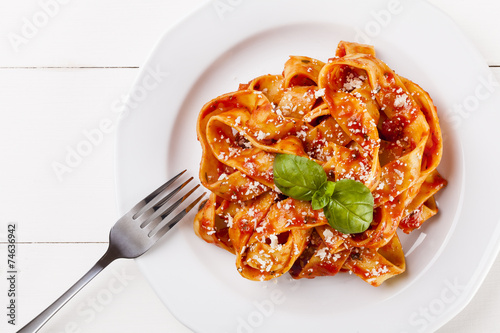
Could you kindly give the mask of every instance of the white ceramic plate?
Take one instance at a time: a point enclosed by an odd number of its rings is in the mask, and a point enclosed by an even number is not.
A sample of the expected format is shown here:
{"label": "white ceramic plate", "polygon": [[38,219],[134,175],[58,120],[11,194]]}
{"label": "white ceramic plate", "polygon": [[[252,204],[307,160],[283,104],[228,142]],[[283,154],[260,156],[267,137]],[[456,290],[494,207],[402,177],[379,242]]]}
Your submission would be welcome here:
{"label": "white ceramic plate", "polygon": [[144,66],[130,95],[127,111],[119,126],[116,151],[118,199],[122,212],[171,175],[186,167],[197,176],[201,152],[195,132],[197,114],[204,103],[223,93],[236,90],[239,84],[264,73],[280,73],[289,55],[306,55],[325,61],[333,54],[340,39],[375,44],[378,56],[401,75],[408,77],[429,91],[439,110],[444,137],[445,153],[439,170],[450,183],[438,196],[441,213],[420,230],[402,239],[407,258],[407,272],[375,288],[348,274],[292,282],[287,275],[272,282],[258,283],[245,280],[237,273],[232,255],[197,238],[192,231],[192,217],[166,236],[159,245],[137,261],[151,284],[171,312],[188,327],[197,332],[268,332],[332,330],[343,332],[423,332],[435,330],[457,314],[471,299],[488,271],[499,249],[500,227],[497,215],[499,178],[495,176],[500,160],[490,146],[497,141],[493,132],[500,121],[498,86],[481,57],[446,16],[424,1],[369,0],[347,1],[295,0],[265,1],[218,0],[208,3],[165,34]]}

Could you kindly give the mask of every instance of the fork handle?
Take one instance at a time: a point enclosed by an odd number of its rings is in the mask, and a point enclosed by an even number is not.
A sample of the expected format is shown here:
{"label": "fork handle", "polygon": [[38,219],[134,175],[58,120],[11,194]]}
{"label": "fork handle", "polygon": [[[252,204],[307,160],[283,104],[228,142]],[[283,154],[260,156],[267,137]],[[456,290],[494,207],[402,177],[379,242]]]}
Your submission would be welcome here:
{"label": "fork handle", "polygon": [[17,332],[18,333],[32,333],[36,332],[65,304],[101,271],[118,257],[112,253],[108,250],[86,274],[81,278],[61,296],[42,312]]}

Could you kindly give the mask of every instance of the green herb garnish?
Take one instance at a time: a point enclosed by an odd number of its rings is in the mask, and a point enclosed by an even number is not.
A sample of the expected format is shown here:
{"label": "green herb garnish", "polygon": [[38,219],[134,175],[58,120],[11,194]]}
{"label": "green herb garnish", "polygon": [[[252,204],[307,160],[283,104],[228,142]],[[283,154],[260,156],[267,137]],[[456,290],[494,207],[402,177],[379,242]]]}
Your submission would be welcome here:
{"label": "green herb garnish", "polygon": [[346,179],[335,182],[328,181],[324,169],[317,163],[307,158],[299,156],[286,154],[278,154],[275,158],[273,167],[274,183],[283,194],[298,200],[311,201],[312,208],[316,210],[323,209],[329,224],[335,229],[346,234],[359,233],[367,230],[373,219],[373,211],[374,199],[369,189],[363,183],[350,179]]}
{"label": "green herb garnish", "polygon": [[273,170],[275,183],[282,193],[297,200],[311,201],[313,199],[313,195],[327,182],[327,177],[323,168],[318,164],[308,159],[294,155],[282,154],[277,154],[274,161]]}

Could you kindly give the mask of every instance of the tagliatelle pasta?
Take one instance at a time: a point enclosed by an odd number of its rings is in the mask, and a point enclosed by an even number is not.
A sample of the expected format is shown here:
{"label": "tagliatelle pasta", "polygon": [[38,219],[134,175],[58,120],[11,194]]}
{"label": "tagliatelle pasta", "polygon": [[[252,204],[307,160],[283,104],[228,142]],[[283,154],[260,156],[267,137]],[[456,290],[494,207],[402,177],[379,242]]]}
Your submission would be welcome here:
{"label": "tagliatelle pasta", "polygon": [[[292,56],[285,64],[282,75],[264,75],[240,86],[238,91],[222,95],[207,103],[199,113],[197,132],[203,153],[200,168],[200,181],[212,194],[195,217],[194,230],[200,238],[235,254],[237,270],[245,278],[259,281],[272,279],[288,272],[294,278],[311,278],[349,271],[376,287],[389,278],[405,271],[405,260],[397,230],[409,233],[418,228],[438,211],[433,195],[447,184],[436,170],[442,155],[441,132],[435,106],[427,92],[411,81],[398,75],[376,56],[372,46],[340,41],[335,57],[325,62],[302,56]],[[329,180],[354,179],[364,184],[371,190],[374,200],[373,222],[366,231],[356,234],[343,234],[330,226],[322,210],[313,210],[310,202],[297,200],[280,193],[273,181],[273,162],[276,154],[291,154],[309,158],[323,167]]]}

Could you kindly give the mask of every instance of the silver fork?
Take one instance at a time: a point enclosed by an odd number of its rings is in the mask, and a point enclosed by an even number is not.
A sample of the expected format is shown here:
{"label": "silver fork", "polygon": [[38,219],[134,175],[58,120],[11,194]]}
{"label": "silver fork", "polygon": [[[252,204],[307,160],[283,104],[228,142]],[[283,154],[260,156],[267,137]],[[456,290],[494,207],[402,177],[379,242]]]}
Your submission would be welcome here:
{"label": "silver fork", "polygon": [[168,188],[187,171],[184,170],[161,186],[137,204],[133,208],[117,221],[110,231],[108,248],[106,252],[88,272],[60,297],[46,309],[21,329],[17,333],[36,332],[64,305],[79,291],[99,273],[113,261],[120,258],[135,258],[143,254],[147,251],[191,210],[203,197],[205,193],[199,196],[170,220],[166,218],[200,186],[198,184],[171,205],[165,204],[193,179],[193,176],[170,192]]}

